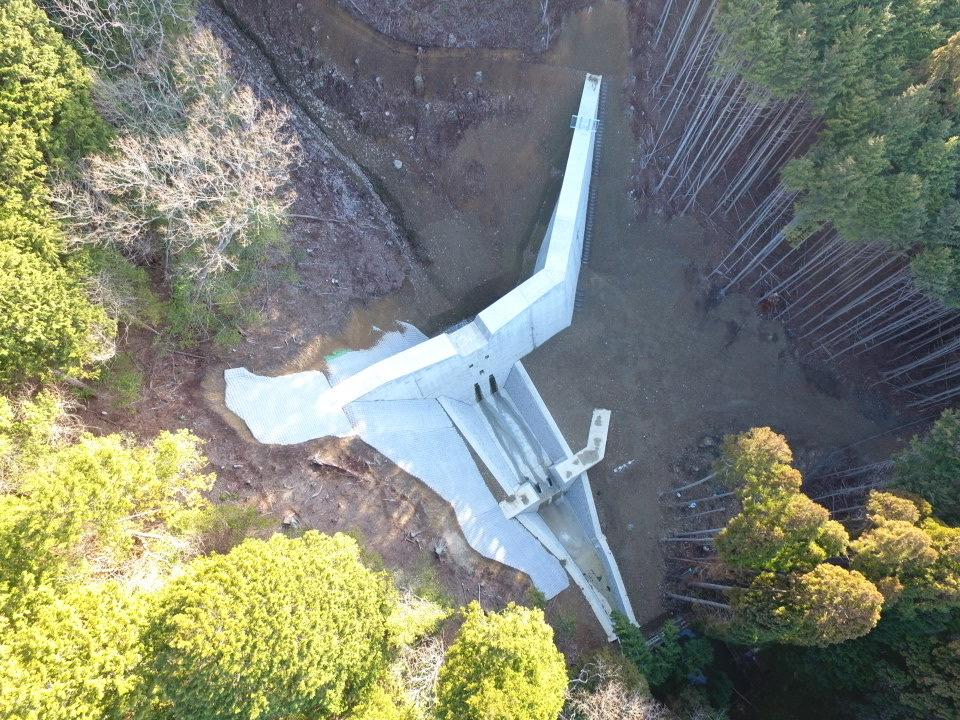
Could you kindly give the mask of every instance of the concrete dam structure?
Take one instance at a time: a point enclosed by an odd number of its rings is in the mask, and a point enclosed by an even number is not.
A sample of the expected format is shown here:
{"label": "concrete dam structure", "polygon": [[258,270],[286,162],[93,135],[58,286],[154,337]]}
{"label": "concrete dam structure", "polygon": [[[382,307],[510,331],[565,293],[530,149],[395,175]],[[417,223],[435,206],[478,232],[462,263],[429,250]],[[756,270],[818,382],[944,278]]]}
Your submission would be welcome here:
{"label": "concrete dam structure", "polygon": [[357,435],[409,473],[422,480],[452,505],[467,542],[483,555],[525,572],[549,599],[567,587],[570,579],[581,589],[609,637],[615,637],[610,615],[614,609],[635,620],[619,570],[601,530],[586,471],[603,459],[610,412],[594,410],[584,449],[574,453],[566,442],[520,360],[571,323],[582,257],[597,134],[602,78],[587,75],[578,112],[571,121],[573,135],[561,190],[531,277],[470,320],[430,339],[408,324],[382,336],[375,347],[328,358],[327,375],[314,370],[277,377],[256,376],[242,367],[226,370],[226,402],[261,443],[296,444],[316,437]]}

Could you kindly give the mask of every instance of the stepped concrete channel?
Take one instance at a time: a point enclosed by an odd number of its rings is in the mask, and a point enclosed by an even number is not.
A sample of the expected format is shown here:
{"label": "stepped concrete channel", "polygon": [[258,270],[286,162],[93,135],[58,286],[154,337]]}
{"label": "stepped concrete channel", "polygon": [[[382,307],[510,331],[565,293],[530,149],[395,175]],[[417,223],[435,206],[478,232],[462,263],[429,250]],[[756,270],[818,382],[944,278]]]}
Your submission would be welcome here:
{"label": "stepped concrete channel", "polygon": [[523,366],[520,359],[570,325],[577,302],[577,283],[591,224],[591,179],[599,158],[603,85],[601,76],[587,74],[577,114],[571,118],[572,139],[561,188],[532,276],[474,317],[430,339],[411,325],[384,335],[374,347],[329,358],[326,375],[316,370],[274,377],[256,376],[244,368],[226,370],[226,405],[243,420],[260,443],[295,444],[319,437],[356,435],[428,485],[451,504],[468,543],[481,554],[527,573],[549,599],[574,582],[581,590],[610,639],[615,638],[610,613],[615,610],[636,621],[619,570],[600,526],[586,470],[602,461],[611,412],[595,409],[582,451],[572,451]]}

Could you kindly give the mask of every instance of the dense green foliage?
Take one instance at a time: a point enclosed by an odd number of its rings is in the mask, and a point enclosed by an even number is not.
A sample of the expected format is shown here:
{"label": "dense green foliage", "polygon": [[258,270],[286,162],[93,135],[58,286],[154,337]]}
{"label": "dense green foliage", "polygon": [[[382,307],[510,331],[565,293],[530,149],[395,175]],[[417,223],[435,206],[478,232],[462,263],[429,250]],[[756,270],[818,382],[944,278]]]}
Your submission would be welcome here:
{"label": "dense green foliage", "polygon": [[828,564],[822,564],[805,573],[778,574],[770,572],[761,573],[745,588],[735,588],[731,593],[731,605],[738,615],[726,636],[733,641],[748,645],[775,643],[824,647],[869,633],[879,621],[883,597],[876,587],[860,573]]}
{"label": "dense green foliage", "polygon": [[90,76],[77,55],[31,0],[10,0],[0,5],[0,385],[11,385],[33,378],[48,379],[57,369],[68,374],[82,374],[85,365],[103,351],[114,330],[103,311],[87,299],[83,279],[87,272],[80,261],[66,258],[64,240],[52,215],[48,182],[53,171],[66,171],[80,156],[105,144],[106,133],[90,102]]}
{"label": "dense green foliage", "polygon": [[511,605],[500,613],[487,614],[474,602],[465,611],[465,620],[440,672],[437,691],[437,716],[442,720],[555,720],[563,705],[567,679],[564,660],[553,644],[551,628],[545,623],[542,611]]}
{"label": "dense green foliage", "polygon": [[954,0],[906,0],[892,4],[875,0],[822,0],[813,3],[794,0],[722,0],[717,16],[717,26],[731,41],[719,58],[722,66],[739,73],[756,86],[780,99],[803,95],[823,121],[818,140],[804,156],[789,162],[782,173],[786,187],[802,191],[789,231],[798,241],[828,222],[848,241],[881,243],[892,248],[911,251],[916,282],[929,293],[954,306],[960,305],[960,190],[960,106],[957,101],[960,88],[960,10]]}
{"label": "dense green foliage", "polygon": [[785,471],[793,460],[792,452],[783,436],[773,432],[769,427],[751,428],[742,434],[725,436],[721,454],[717,461],[715,470],[718,481],[726,487],[735,488],[742,494],[747,486],[758,487],[769,477],[773,478],[779,486],[796,491],[800,489],[800,479],[798,475],[791,475]]}
{"label": "dense green foliage", "polygon": [[[768,713],[786,719],[823,717],[861,718],[880,711],[888,718],[954,718],[960,710],[960,696],[955,690],[956,634],[960,628],[960,530],[932,516],[937,508],[913,490],[949,503],[955,502],[957,455],[955,447],[956,415],[949,410],[924,438],[914,438],[910,449],[897,458],[898,488],[888,492],[871,491],[856,538],[831,549],[834,560],[785,571],[758,570],[751,554],[739,546],[720,553],[739,583],[728,591],[734,621],[713,627],[727,639],[749,645],[766,645],[774,667],[773,683],[784,688],[763,698]],[[747,476],[738,491],[744,506],[787,492],[799,492],[799,479],[781,469],[786,453],[757,452],[757,447],[777,447],[765,429],[756,429],[726,441],[721,465],[741,467]],[[782,540],[790,535],[781,531],[782,517],[772,510],[759,514],[755,524],[761,529],[766,519],[777,527],[762,529],[761,536]],[[803,696],[804,703],[783,703],[787,696]],[[737,564],[742,556],[750,554],[750,565]],[[767,552],[763,557],[778,561],[780,556]],[[783,483],[772,482],[770,477],[786,477]]]}
{"label": "dense green foliage", "polygon": [[[788,489],[800,475],[794,468],[778,467],[763,479],[764,491],[760,492],[751,482],[743,488],[742,511],[730,521],[717,538],[716,545],[720,557],[730,566],[757,571],[786,572],[811,569],[829,558],[844,554],[848,541],[848,536],[842,525],[830,519],[828,511],[797,490]],[[780,477],[789,477],[788,482],[778,488]]]}
{"label": "dense green foliage", "polygon": [[7,0],[0,9],[0,113],[7,142],[0,144],[3,150],[4,186],[1,194],[4,209],[16,209],[32,218],[42,218],[46,212],[46,197],[41,185],[50,169],[57,170],[102,145],[105,129],[92,107],[89,95],[91,79],[76,53],[50,23],[45,14],[31,0]]}
{"label": "dense green foliage", "polygon": [[[437,597],[437,578],[411,574],[398,594],[384,573],[368,569],[356,540],[342,535],[331,537],[311,531],[297,538],[248,539],[237,545],[233,527],[260,526],[246,511],[218,512],[203,497],[215,478],[199,471],[205,463],[198,440],[187,432],[162,433],[151,443],[141,446],[116,434],[97,438],[70,430],[56,396],[43,393],[15,401],[0,397],[0,715],[18,720],[125,718],[211,718],[351,717],[357,720],[425,720],[433,716],[437,671],[444,657],[439,628],[451,611],[426,598]],[[515,704],[529,701],[527,718],[555,718],[564,699],[566,669],[541,612],[512,607],[489,618],[473,607],[447,664],[441,707],[452,707],[457,696],[484,717],[514,717]],[[210,532],[226,554],[201,556]],[[478,698],[464,701],[461,679]]]}
{"label": "dense green foliage", "polygon": [[911,720],[915,718],[949,720],[960,715],[960,703],[955,674],[960,657],[955,641],[960,628],[960,615],[956,611],[922,613],[907,619],[894,609],[886,613],[875,630],[865,637],[825,649],[773,648],[768,654],[772,664],[771,691],[763,703],[771,705],[769,712],[786,720],[815,720],[824,716],[853,720],[865,717],[881,716],[897,720]]}
{"label": "dense green foliage", "polygon": [[62,431],[63,408],[57,396],[51,392],[45,390],[34,397],[26,397],[14,402],[0,394],[0,491],[7,492],[15,484],[17,475],[36,466],[39,460],[59,444]]}
{"label": "dense green foliage", "polygon": [[717,555],[742,584],[730,590],[730,605],[735,618],[720,631],[729,639],[745,644],[785,643],[803,645],[829,645],[868,633],[877,623],[883,598],[875,586],[861,573],[825,563],[831,558],[846,555],[850,539],[842,524],[830,519],[829,512],[801,492],[802,476],[790,463],[793,456],[784,438],[765,426],[726,438],[716,469],[723,481],[736,488],[742,509],[716,538]]}
{"label": "dense green foliage", "polygon": [[209,504],[200,494],[211,486],[215,477],[199,472],[204,463],[198,439],[186,431],[160,434],[151,444],[142,447],[116,434],[103,437],[83,436],[71,443],[59,437],[58,426],[63,422],[62,409],[51,394],[43,394],[14,403],[0,396],[0,443],[5,461],[0,470],[0,583],[21,593],[42,585],[56,585],[90,576],[133,577],[156,572],[194,552],[194,539],[209,517]]}
{"label": "dense green foliage", "polygon": [[938,516],[950,523],[960,523],[960,413],[947,408],[923,438],[915,436],[911,441],[909,449],[895,457],[897,485],[924,497],[932,503]]}
{"label": "dense green foliage", "polygon": [[[853,566],[860,566],[888,596],[884,606],[884,616],[876,631],[852,645],[844,667],[835,667],[826,677],[827,692],[864,692],[870,701],[898,709],[898,717],[953,718],[960,712],[960,694],[956,692],[955,670],[959,649],[955,641],[960,625],[960,528],[950,527],[931,517],[931,504],[912,496],[900,497],[886,493],[872,493],[867,508],[869,526],[853,545]],[[829,669],[832,662],[819,657]]]}
{"label": "dense green foliage", "polygon": [[703,638],[682,639],[677,624],[671,621],[664,623],[662,640],[652,648],[648,646],[646,637],[642,630],[629,622],[622,614],[615,612],[613,617],[622,653],[634,663],[649,683],[651,690],[658,694],[670,691],[686,681],[687,677],[702,671],[713,662],[713,650],[709,641]]}
{"label": "dense green foliage", "polygon": [[146,635],[145,693],[153,700],[149,717],[196,719],[279,717],[298,712],[321,717],[338,716],[364,699],[385,668],[391,595],[386,580],[363,567],[355,541],[343,535],[329,537],[311,531],[295,541],[276,534],[270,541],[247,540],[227,555],[196,559],[184,575],[173,580],[158,596],[155,620]]}
{"label": "dense green foliage", "polygon": [[[211,506],[200,494],[210,488],[214,477],[198,472],[205,462],[196,439],[187,432],[165,433],[143,447],[117,436],[70,438],[53,395],[43,394],[14,403],[0,397],[0,488],[0,715],[20,719],[125,717],[135,710],[148,717],[237,717],[277,716],[307,709],[324,717],[341,714],[363,699],[384,674],[392,617],[401,610],[383,577],[364,568],[353,539],[308,533],[295,541],[278,535],[268,542],[248,540],[227,554],[196,559],[200,535],[211,523]],[[434,628],[441,617],[429,606],[417,626]]]}
{"label": "dense green foliage", "polygon": [[188,539],[198,530],[208,505],[200,493],[210,487],[214,478],[197,472],[202,462],[196,438],[184,431],[175,434],[163,433],[148,447],[136,447],[119,436],[85,437],[38,460],[37,466],[11,479],[12,491],[0,496],[0,582],[22,583],[24,574],[37,583],[47,583],[62,575],[96,571],[118,574],[145,554],[149,554],[151,565],[180,558],[189,548]]}
{"label": "dense green foliage", "polygon": [[199,494],[210,486],[214,478],[198,473],[203,463],[197,439],[185,432],[163,434],[148,446],[139,446],[118,436],[73,438],[56,396],[48,392],[14,402],[0,396],[0,680],[0,716],[41,720],[53,717],[93,719],[122,716],[126,700],[137,685],[135,670],[141,656],[139,633],[144,620],[144,590],[161,582],[174,563],[195,554],[195,536],[207,517],[208,504]]}
{"label": "dense green foliage", "polygon": [[98,583],[86,585],[73,585],[54,591],[46,586],[19,598],[15,604],[9,596],[0,595],[0,716],[20,720],[46,720],[53,717],[68,720],[102,720],[122,717],[126,701],[137,684],[134,672],[140,658],[139,632],[142,613],[140,596],[120,583]]}

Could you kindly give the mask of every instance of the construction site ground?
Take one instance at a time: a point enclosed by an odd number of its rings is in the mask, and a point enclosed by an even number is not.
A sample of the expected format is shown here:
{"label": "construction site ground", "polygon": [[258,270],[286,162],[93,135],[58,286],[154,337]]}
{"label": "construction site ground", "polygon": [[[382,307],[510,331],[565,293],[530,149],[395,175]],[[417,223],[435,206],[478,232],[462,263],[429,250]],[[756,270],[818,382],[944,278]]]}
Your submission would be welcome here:
{"label": "construction site ground", "polygon": [[[779,324],[761,317],[749,299],[735,294],[715,302],[708,277],[718,250],[695,220],[668,216],[639,196],[631,116],[647,97],[636,23],[626,4],[607,0],[552,21],[550,50],[537,55],[537,40],[470,48],[463,37],[436,49],[379,34],[331,0],[239,0],[227,16],[216,2],[203,12],[233,50],[239,75],[262,94],[294,109],[303,152],[294,174],[290,250],[253,301],[261,319],[237,344],[178,348],[132,329],[122,339],[121,350],[144,375],[138,399],[122,406],[107,387],[79,413],[92,432],[124,431],[147,439],[160,431],[187,427],[203,438],[217,480],[213,500],[253,503],[281,526],[355,532],[392,570],[433,574],[457,603],[478,599],[489,610],[529,598],[529,583],[516,572],[480,557],[465,545],[448,507],[420,483],[359,441],[327,439],[286,447],[259,445],[223,404],[223,370],[242,365],[261,375],[324,368],[323,358],[336,351],[367,347],[398,321],[411,322],[429,335],[479,311],[529,272],[556,197],[583,72],[602,73],[609,89],[598,205],[591,255],[581,274],[582,302],[572,327],[533,353],[525,364],[572,447],[581,447],[594,406],[613,410],[606,461],[590,474],[602,524],[623,573],[638,619],[647,623],[664,615],[661,539],[683,520],[676,508],[663,508],[670,490],[707,472],[721,435],[767,424],[787,436],[803,467],[811,467],[835,450],[885,432],[895,421],[825,368],[800,361]],[[569,658],[606,642],[585,601],[571,588],[549,603],[548,615]],[[856,447],[865,461],[884,458],[899,442],[888,435]],[[475,23],[512,22],[509,15],[472,18]],[[366,0],[361,7],[384,6],[386,0]]]}

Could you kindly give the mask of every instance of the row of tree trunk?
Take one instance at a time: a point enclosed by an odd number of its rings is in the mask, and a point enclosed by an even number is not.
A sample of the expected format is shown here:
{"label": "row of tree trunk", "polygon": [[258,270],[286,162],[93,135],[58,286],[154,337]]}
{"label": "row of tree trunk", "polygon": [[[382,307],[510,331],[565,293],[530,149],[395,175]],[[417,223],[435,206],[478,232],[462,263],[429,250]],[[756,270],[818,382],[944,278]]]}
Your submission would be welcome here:
{"label": "row of tree trunk", "polygon": [[719,70],[713,60],[725,41],[712,27],[717,0],[667,0],[650,39],[664,63],[651,90],[657,111],[653,145],[644,156],[655,165],[660,175],[653,189],[681,214],[696,210],[708,217],[720,212],[739,225],[732,244],[711,275],[724,293],[737,289],[757,296],[761,308],[785,320],[788,330],[806,351],[832,361],[868,353],[879,369],[878,382],[905,394],[907,406],[932,411],[960,397],[960,312],[926,296],[914,286],[906,257],[877,245],[852,245],[828,227],[804,239],[788,238],[796,195],[779,184],[779,172],[788,160],[801,154],[814,140],[819,126],[803,97],[787,101],[776,100],[746,82],[735,69]]}

